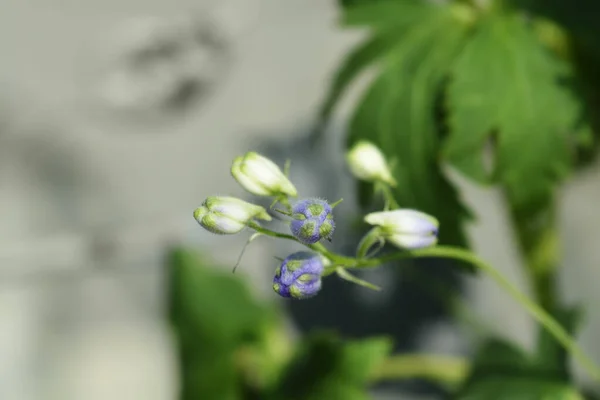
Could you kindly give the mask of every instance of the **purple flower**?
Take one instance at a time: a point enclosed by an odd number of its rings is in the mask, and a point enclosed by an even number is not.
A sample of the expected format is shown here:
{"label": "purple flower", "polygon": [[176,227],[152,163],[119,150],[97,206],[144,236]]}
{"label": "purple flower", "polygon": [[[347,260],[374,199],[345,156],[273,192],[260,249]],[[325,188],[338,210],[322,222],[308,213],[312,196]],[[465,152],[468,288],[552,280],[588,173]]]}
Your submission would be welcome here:
{"label": "purple flower", "polygon": [[300,251],[289,255],[276,270],[273,282],[273,288],[276,293],[283,297],[290,298],[304,299],[316,295],[321,288],[321,277],[324,267],[321,257],[316,253]]}
{"label": "purple flower", "polygon": [[335,228],[335,224],[333,219],[332,208],[325,200],[317,199],[305,199],[296,203],[292,209],[292,220],[290,226],[292,234],[301,242],[305,244],[314,244],[324,238],[331,240],[332,235]]}

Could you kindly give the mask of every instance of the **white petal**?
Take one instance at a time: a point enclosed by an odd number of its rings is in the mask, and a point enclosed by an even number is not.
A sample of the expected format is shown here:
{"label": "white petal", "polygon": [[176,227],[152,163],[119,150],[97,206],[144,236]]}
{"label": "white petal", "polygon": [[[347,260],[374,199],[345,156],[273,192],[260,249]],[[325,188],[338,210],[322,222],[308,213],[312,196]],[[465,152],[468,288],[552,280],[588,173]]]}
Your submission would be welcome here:
{"label": "white petal", "polygon": [[245,190],[253,194],[260,196],[266,196],[271,195],[271,191],[264,187],[258,182],[254,179],[248,176],[242,169],[243,157],[239,157],[235,159],[231,169],[231,173],[234,178]]}
{"label": "white petal", "polygon": [[279,168],[270,160],[255,153],[249,153],[245,158],[241,166],[241,169],[243,173],[257,181],[266,188],[276,191],[280,185],[282,178],[285,179],[285,177]]}
{"label": "white petal", "polygon": [[396,233],[417,234],[426,234],[436,232],[439,227],[439,222],[433,217],[428,214],[416,210],[406,209],[371,213],[365,216],[365,222],[374,225],[378,225],[389,231]]}
{"label": "white petal", "polygon": [[251,219],[265,210],[261,206],[255,205],[233,197],[211,197],[204,201],[210,212],[222,215],[234,220],[244,223]]}
{"label": "white petal", "polygon": [[213,214],[207,214],[201,221],[202,226],[208,230],[214,233],[221,234],[234,234],[240,232],[246,226],[245,223],[224,216]]}
{"label": "white petal", "polygon": [[422,236],[418,235],[398,234],[386,238],[387,241],[400,248],[405,249],[417,249],[431,246],[437,243],[437,236]]}
{"label": "white petal", "polygon": [[390,183],[394,183],[390,170],[383,154],[376,146],[369,142],[361,141],[354,146],[349,152],[347,156],[347,161],[353,175],[360,179],[370,181],[380,180]]}

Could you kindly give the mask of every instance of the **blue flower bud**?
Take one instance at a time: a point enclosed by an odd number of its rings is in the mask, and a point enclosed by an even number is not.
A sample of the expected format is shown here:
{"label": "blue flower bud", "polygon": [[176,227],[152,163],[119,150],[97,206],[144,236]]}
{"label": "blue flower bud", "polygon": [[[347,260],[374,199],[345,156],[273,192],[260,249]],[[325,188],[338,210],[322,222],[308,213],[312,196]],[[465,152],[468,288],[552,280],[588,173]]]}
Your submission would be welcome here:
{"label": "blue flower bud", "polygon": [[331,240],[335,228],[335,224],[333,219],[332,208],[325,200],[317,199],[307,199],[297,202],[292,209],[292,220],[290,226],[292,234],[301,242],[305,244],[314,244],[324,238]]}
{"label": "blue flower bud", "polygon": [[321,288],[321,275],[324,269],[324,265],[321,256],[315,253],[301,251],[293,254],[284,259],[282,263],[276,270],[273,282],[273,288],[276,293],[283,297],[289,298],[304,299],[316,295]]}

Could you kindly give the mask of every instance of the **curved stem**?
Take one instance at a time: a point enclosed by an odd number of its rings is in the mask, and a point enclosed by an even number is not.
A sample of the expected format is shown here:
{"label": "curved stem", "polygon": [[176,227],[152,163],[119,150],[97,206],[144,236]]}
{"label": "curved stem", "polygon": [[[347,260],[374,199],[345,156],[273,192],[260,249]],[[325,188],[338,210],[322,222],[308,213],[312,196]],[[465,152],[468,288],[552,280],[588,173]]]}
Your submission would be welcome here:
{"label": "curved stem", "polygon": [[446,385],[453,386],[460,384],[466,377],[469,371],[469,363],[465,360],[461,358],[445,356],[414,354],[405,354],[393,356],[383,361],[373,372],[370,378],[371,382],[376,382],[388,380],[409,379],[416,379],[414,378],[426,379],[438,383],[442,383]]}
{"label": "curved stem", "polygon": [[[258,232],[267,236],[288,240],[294,241],[304,245],[321,254],[331,260],[335,264],[347,266],[356,264],[356,259],[339,255],[330,251],[320,243],[310,244],[312,245],[306,245],[300,242],[297,238],[292,235],[282,233],[270,230],[259,225],[258,223],[252,221],[248,223],[248,227]],[[330,272],[332,273],[335,268]]]}
{"label": "curved stem", "polygon": [[382,193],[385,203],[384,210],[396,209],[400,208],[391,189],[389,185],[383,182],[378,182],[374,185],[376,185],[376,191],[380,191]]}
{"label": "curved stem", "polygon": [[[396,260],[411,258],[445,258],[459,260],[469,263],[487,273],[518,302],[519,302],[534,319],[552,334],[555,339],[577,359],[586,370],[596,381],[600,382],[600,370],[590,358],[589,359],[567,332],[551,315],[521,292],[498,271],[486,262],[467,250],[459,248],[444,246],[439,246],[417,250],[394,253],[383,257],[368,259],[358,259],[342,256],[329,251],[320,243],[306,246],[332,260],[333,264],[342,265],[348,268],[372,268]],[[299,242],[294,236],[269,230],[254,222],[250,222],[247,226],[265,235]],[[324,276],[335,272],[335,265],[325,269]]]}
{"label": "curved stem", "polygon": [[516,300],[520,303],[533,318],[550,332],[558,342],[566,348],[581,364],[586,370],[595,380],[600,381],[600,370],[591,359],[587,357],[583,351],[575,342],[567,332],[551,315],[521,292],[497,270],[487,263],[467,250],[452,247],[441,246],[419,250],[393,254],[376,259],[366,260],[360,264],[353,265],[354,268],[367,268],[382,264],[390,261],[412,257],[427,257],[446,258],[459,260],[467,262],[484,271],[512,296]]}

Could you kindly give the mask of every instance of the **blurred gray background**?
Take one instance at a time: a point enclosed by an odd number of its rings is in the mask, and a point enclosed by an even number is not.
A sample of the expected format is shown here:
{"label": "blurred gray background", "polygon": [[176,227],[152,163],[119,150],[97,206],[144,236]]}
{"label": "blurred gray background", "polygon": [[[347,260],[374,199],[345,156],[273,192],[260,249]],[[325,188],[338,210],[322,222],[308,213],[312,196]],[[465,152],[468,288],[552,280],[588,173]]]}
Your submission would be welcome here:
{"label": "blurred gray background", "polygon": [[[296,142],[310,133],[313,116],[339,60],[360,35],[337,29],[335,0],[3,0],[0,15],[0,302],[0,400],[172,400],[177,392],[176,361],[164,315],[163,247],[170,243],[186,243],[208,251],[227,268],[234,264],[247,236],[214,237],[202,231],[190,215],[206,196],[214,194],[244,196],[227,170],[233,157],[251,149],[277,152],[280,161],[292,158],[292,178],[303,194],[347,199],[342,206],[351,214],[353,187],[341,156],[343,125],[335,126],[316,153]],[[561,231],[565,242],[561,287],[567,300],[589,304],[580,344],[600,363],[600,319],[598,282],[600,278],[598,237],[600,186],[600,168],[594,168],[570,182],[562,196]],[[467,184],[455,176],[479,219],[469,230],[475,249],[526,290],[498,193]],[[481,277],[466,281],[467,299],[476,312],[500,333],[527,346],[532,343],[533,322],[490,280]],[[239,271],[252,282],[259,296],[279,302],[271,289],[274,255],[285,255],[285,244],[260,239],[248,249]],[[418,346],[430,352],[461,353],[468,337],[447,323],[438,323],[421,334]],[[365,293],[356,289],[374,308],[385,294]],[[342,122],[353,99],[352,94],[338,115]]]}

